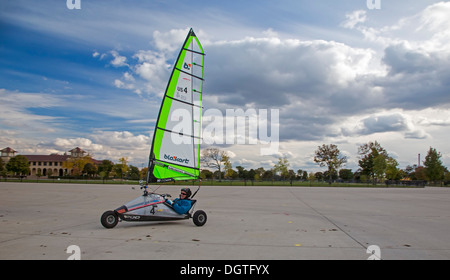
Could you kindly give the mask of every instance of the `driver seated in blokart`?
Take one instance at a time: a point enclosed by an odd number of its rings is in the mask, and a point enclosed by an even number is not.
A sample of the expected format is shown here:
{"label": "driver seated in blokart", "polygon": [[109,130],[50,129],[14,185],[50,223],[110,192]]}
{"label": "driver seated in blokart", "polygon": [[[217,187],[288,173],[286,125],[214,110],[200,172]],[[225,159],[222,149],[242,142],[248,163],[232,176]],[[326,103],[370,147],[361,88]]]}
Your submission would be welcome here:
{"label": "driver seated in blokart", "polygon": [[171,206],[177,213],[182,215],[187,213],[191,208],[192,207],[192,203],[190,199],[189,198],[192,194],[191,190],[188,188],[184,188],[182,189],[181,190],[180,197],[172,201],[168,199],[167,198],[165,202]]}

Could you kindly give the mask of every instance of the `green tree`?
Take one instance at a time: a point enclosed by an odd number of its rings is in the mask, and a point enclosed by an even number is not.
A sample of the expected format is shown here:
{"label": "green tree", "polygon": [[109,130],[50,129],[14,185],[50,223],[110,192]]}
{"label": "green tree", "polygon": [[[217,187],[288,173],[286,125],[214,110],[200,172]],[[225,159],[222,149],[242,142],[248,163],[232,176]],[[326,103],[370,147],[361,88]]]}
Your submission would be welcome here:
{"label": "green tree", "polygon": [[285,157],[281,158],[281,156],[278,160],[278,161],[277,165],[276,163],[273,169],[275,173],[279,173],[283,180],[289,177],[289,173],[288,169],[290,164],[289,163],[287,158]]}
{"label": "green tree", "polygon": [[257,172],[253,169],[252,169],[248,171],[246,175],[246,180],[250,180],[252,182],[252,186],[255,179],[256,173]]}
{"label": "green tree", "polygon": [[5,164],[4,164],[2,159],[0,157],[0,174],[5,168]]}
{"label": "green tree", "polygon": [[328,166],[329,184],[332,184],[332,179],[335,174],[337,174],[337,170],[343,165],[347,162],[347,157],[343,156],[337,146],[333,144],[327,145],[323,144],[322,146],[319,146],[315,153],[314,161],[322,167]]}
{"label": "green tree", "polygon": [[323,181],[324,177],[324,176],[323,172],[316,172],[314,175],[314,176],[319,182]]}
{"label": "green tree", "polygon": [[89,162],[85,164],[83,168],[83,174],[87,174],[89,178],[90,177],[93,177],[97,172],[97,166],[92,163]]}
{"label": "green tree", "polygon": [[273,170],[271,169],[269,170],[264,171],[263,176],[262,174],[262,179],[265,180],[273,180],[274,174]]}
{"label": "green tree", "polygon": [[244,167],[240,166],[236,166],[236,168],[238,171],[238,178],[243,179],[245,179],[246,173],[247,172]]}
{"label": "green tree", "polygon": [[387,156],[383,154],[380,154],[373,158],[373,172],[375,179],[376,177],[377,182],[383,180],[384,178],[385,173],[387,165]]}
{"label": "green tree", "polygon": [[403,172],[399,169],[398,168],[398,161],[391,157],[388,157],[386,161],[386,178],[389,180],[399,180],[402,178],[402,174]]}
{"label": "green tree", "polygon": [[225,152],[222,156],[222,161],[224,165],[224,177],[227,178],[232,178],[233,174],[232,164],[231,164],[229,155],[226,153]]}
{"label": "green tree", "polygon": [[310,173],[309,173],[308,177],[308,181],[313,182],[316,180],[315,174],[312,172]]}
{"label": "green tree", "polygon": [[200,176],[203,179],[211,179],[213,178],[213,174],[210,170],[204,169],[202,171],[201,169]]}
{"label": "green tree", "polygon": [[425,174],[428,180],[433,181],[443,180],[444,176],[445,168],[441,160],[442,155],[435,149],[431,147],[430,148],[424,162],[425,172]]}
{"label": "green tree", "polygon": [[127,177],[133,180],[137,180],[140,179],[140,173],[138,168],[132,165],[131,164],[128,168],[127,175]]}
{"label": "green tree", "polygon": [[261,180],[263,178],[265,171],[263,167],[261,167],[255,170],[256,173],[255,176],[255,180]]}
{"label": "green tree", "polygon": [[109,160],[103,160],[101,164],[99,165],[98,166],[97,171],[102,179],[103,179],[103,181],[108,178],[113,169],[114,163]]}
{"label": "green tree", "polygon": [[[375,178],[382,170],[381,168],[384,166],[382,156],[385,160],[388,156],[388,155],[385,149],[381,147],[381,145],[376,141],[374,142],[370,142],[366,144],[361,145],[358,149],[358,153],[360,156],[359,165],[361,168],[361,175],[367,176],[373,180],[373,184],[375,184]],[[375,158],[381,155],[377,160],[377,166],[375,166]]]}
{"label": "green tree", "polygon": [[342,180],[347,181],[352,180],[354,177],[354,175],[351,169],[341,169],[339,172],[339,176]]}
{"label": "green tree", "polygon": [[6,170],[16,175],[25,176],[29,174],[30,172],[29,164],[28,160],[25,156],[19,155],[16,156],[11,158],[7,164],[6,165]]}
{"label": "green tree", "polygon": [[109,160],[103,160],[101,164],[98,165],[98,172],[106,172],[108,174],[112,171],[114,164],[114,163]]}
{"label": "green tree", "polygon": [[[129,168],[128,165],[128,158],[123,157],[119,159],[120,164],[119,164],[121,169],[122,175],[126,175]],[[122,179],[122,176],[121,177]]]}

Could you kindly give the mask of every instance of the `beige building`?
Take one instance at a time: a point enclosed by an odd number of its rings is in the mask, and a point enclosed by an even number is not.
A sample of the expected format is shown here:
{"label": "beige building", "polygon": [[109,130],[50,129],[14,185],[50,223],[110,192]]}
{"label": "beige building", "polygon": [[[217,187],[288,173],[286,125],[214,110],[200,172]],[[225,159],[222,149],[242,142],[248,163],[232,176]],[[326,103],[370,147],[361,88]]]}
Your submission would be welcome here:
{"label": "beige building", "polygon": [[[77,147],[69,151],[70,155],[66,154],[62,155],[55,154],[47,155],[23,155],[28,159],[30,167],[30,176],[35,176],[39,175],[44,177],[51,176],[56,176],[60,177],[66,175],[72,175],[72,169],[68,169],[62,166],[64,162],[71,158],[79,158],[85,156],[86,152],[80,148]],[[5,164],[18,152],[7,146],[7,148],[1,150],[1,158],[4,164]],[[92,160],[97,164],[102,163],[96,160]]]}

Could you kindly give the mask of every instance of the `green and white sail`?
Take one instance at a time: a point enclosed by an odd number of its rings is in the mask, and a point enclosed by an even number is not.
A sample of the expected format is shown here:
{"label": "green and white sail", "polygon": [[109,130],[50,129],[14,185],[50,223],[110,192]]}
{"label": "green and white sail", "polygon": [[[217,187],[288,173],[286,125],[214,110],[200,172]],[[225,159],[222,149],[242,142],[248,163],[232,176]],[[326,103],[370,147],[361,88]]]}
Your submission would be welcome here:
{"label": "green and white sail", "polygon": [[202,100],[204,52],[200,42],[191,28],[184,43],[174,67],[166,89],[154,131],[153,142],[151,147],[147,182],[164,182],[195,179],[199,178]]}

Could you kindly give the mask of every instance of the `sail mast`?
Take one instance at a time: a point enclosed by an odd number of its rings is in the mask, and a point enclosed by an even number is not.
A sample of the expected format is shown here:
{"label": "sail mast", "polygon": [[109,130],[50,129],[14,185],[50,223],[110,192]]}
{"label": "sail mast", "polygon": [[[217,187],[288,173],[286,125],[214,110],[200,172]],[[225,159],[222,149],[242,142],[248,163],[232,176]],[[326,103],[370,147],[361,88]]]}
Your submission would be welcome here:
{"label": "sail mast", "polygon": [[[179,54],[172,71],[161,106],[155,128],[153,138],[149,159],[149,165],[147,179],[147,183],[197,179],[199,176],[199,156],[201,124],[201,110],[203,79],[203,70],[204,54],[203,49],[192,28],[188,34]],[[196,142],[199,143],[196,149]],[[196,114],[197,109],[199,113]]]}

